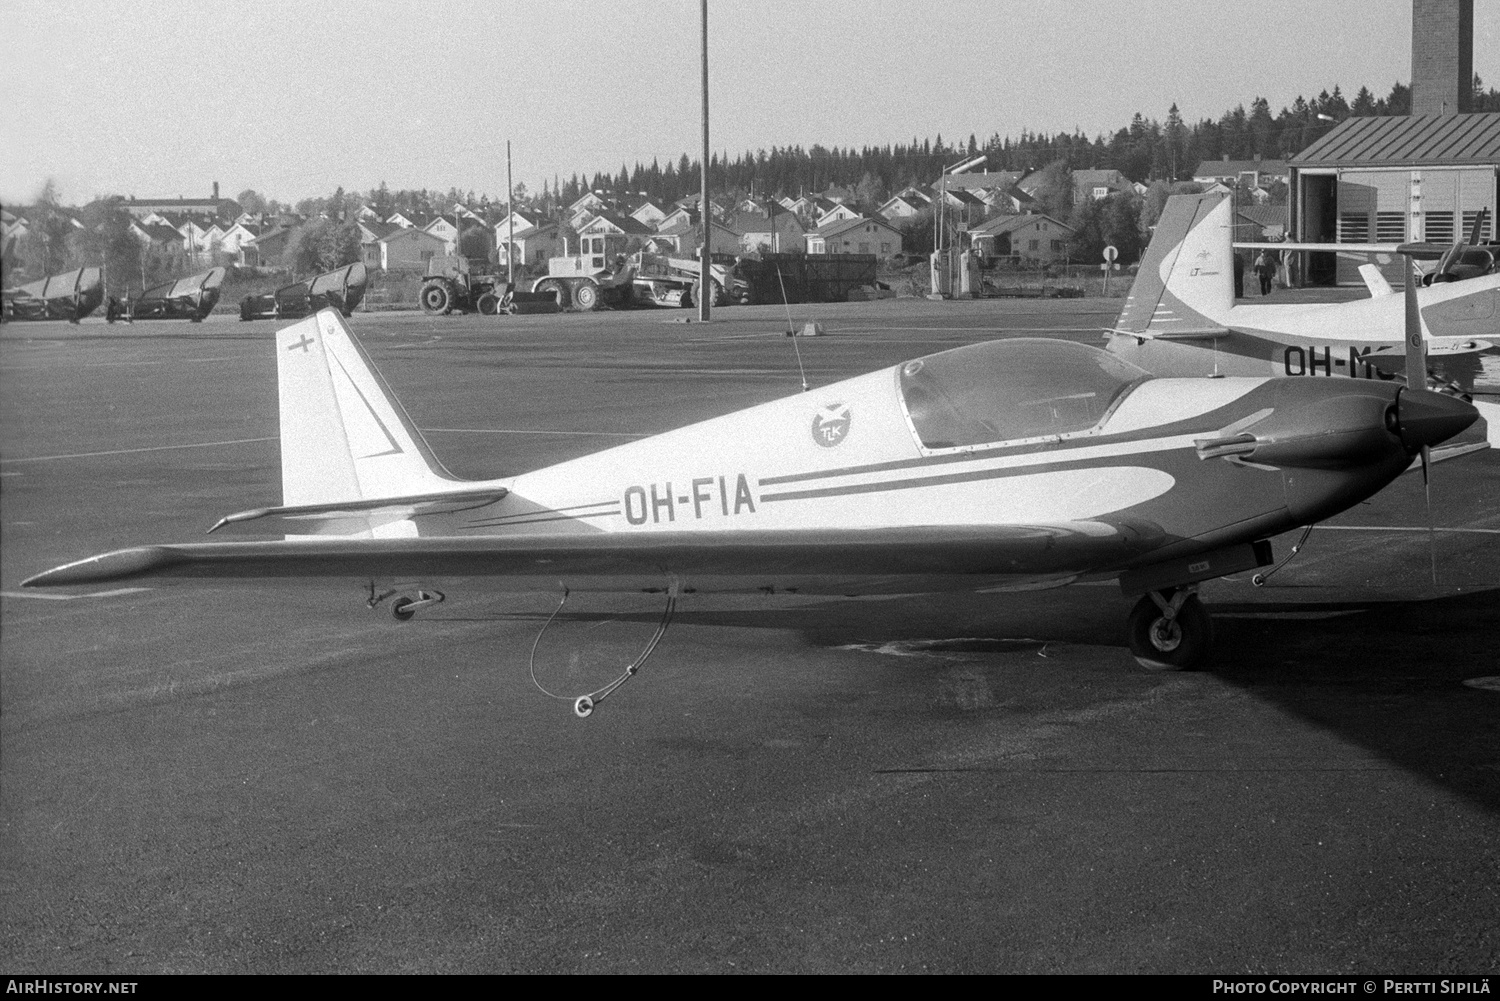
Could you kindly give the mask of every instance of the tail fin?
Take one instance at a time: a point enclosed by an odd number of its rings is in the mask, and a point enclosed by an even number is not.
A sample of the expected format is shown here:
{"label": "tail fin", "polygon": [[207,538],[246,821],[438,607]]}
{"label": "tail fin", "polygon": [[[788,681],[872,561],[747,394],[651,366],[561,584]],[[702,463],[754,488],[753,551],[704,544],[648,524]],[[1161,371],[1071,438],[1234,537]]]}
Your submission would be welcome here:
{"label": "tail fin", "polygon": [[1175,195],[1168,198],[1115,329],[1119,332],[1151,337],[1196,336],[1222,333],[1234,298],[1231,201],[1222,195]]}
{"label": "tail fin", "polygon": [[438,461],[336,310],[326,309],[277,333],[283,503],[288,506],[321,504],[442,492],[460,484]]}

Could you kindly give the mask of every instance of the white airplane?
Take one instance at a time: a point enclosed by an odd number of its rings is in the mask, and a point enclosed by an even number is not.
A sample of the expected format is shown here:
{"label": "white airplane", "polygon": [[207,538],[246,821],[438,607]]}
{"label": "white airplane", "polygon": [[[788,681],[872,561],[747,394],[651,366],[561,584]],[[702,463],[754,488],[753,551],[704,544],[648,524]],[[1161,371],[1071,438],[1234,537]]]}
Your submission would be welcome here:
{"label": "white airplane", "polygon": [[[1181,668],[1203,661],[1211,642],[1211,622],[1195,591],[1202,580],[1270,564],[1270,537],[1324,519],[1378,492],[1427,449],[1469,426],[1477,412],[1463,399],[1375,380],[1355,383],[1266,377],[1161,379],[1097,347],[1054,339],[1001,340],[953,349],[522,475],[479,482],[457,480],[442,467],[336,311],[327,309],[277,333],[283,504],[230,514],[211,529],[260,530],[279,539],[147,546],[106,553],[40,573],[23,586],[73,585],[130,578],[327,577],[348,579],[378,603],[393,581],[433,583],[452,577],[489,577],[511,590],[580,589],[664,593],[667,607],[650,654],[680,595],[713,590],[851,595],[963,590],[996,592],[1111,579],[1140,600],[1129,618],[1130,648],[1147,667]],[[440,592],[419,590],[392,605],[398,619],[443,599]],[[575,699],[582,717],[640,665],[639,659],[614,684]]]}
{"label": "white airplane", "polygon": [[[1404,364],[1405,310],[1403,300],[1369,264],[1363,272],[1372,297],[1343,303],[1278,305],[1236,304],[1234,293],[1231,201],[1226,195],[1172,195],[1164,209],[1116,326],[1107,331],[1109,351],[1162,376],[1220,375],[1337,376],[1394,379]],[[1459,390],[1469,391],[1462,374],[1479,368],[1475,355],[1492,349],[1500,334],[1500,274],[1483,274],[1460,281],[1439,281],[1416,291],[1421,328],[1430,360],[1459,378]],[[1466,246],[1393,245],[1239,244],[1252,249],[1365,251],[1418,256],[1444,256],[1434,274],[1444,277],[1462,269],[1457,258]]]}

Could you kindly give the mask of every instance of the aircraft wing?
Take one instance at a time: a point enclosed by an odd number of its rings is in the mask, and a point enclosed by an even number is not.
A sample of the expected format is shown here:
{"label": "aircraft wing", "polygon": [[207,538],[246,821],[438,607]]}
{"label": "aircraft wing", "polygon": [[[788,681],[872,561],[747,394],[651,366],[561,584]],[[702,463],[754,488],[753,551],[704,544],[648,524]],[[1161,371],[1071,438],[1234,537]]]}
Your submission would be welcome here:
{"label": "aircraft wing", "polygon": [[[1426,245],[1405,245],[1397,243],[1364,243],[1264,242],[1244,242],[1236,241],[1232,244],[1235,249],[1326,252],[1343,253],[1397,255],[1405,247],[1416,247],[1420,250],[1428,249]],[[1443,245],[1432,245],[1430,249],[1434,255],[1447,248]]]}
{"label": "aircraft wing", "polygon": [[1159,526],[1138,520],[1116,519],[1019,526],[926,526],[905,528],[708,532],[606,533],[462,537],[342,538],[160,545],[114,551],[58,567],[22,582],[28,588],[145,578],[454,577],[526,577],[565,582],[572,577],[613,578],[722,576],[744,579],[752,590],[758,577],[768,580],[805,576],[831,578],[960,578],[980,587],[1010,576],[1076,574],[1117,568],[1168,541]]}

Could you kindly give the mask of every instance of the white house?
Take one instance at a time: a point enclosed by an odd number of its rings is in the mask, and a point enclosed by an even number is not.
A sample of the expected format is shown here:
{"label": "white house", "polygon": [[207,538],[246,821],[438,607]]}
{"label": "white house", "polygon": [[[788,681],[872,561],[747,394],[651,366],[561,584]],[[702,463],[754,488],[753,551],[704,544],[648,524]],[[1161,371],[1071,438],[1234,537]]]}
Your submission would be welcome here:
{"label": "white house", "polygon": [[882,219],[855,217],[835,221],[806,235],[807,254],[871,254],[882,257],[890,257],[902,252],[902,238],[899,231]]}
{"label": "white house", "polygon": [[448,253],[447,244],[439,237],[423,230],[402,228],[376,241],[373,262],[367,250],[366,255],[366,265],[376,267],[384,271],[409,271],[424,272],[433,256]]}
{"label": "white house", "polygon": [[821,230],[837,222],[861,217],[858,211],[846,203],[834,203],[817,218],[815,228]]}
{"label": "white house", "polygon": [[1046,263],[1067,258],[1067,243],[1074,233],[1072,228],[1052,217],[1041,213],[1028,213],[1019,215],[997,216],[972,227],[969,231],[971,245],[976,252],[984,256],[1013,256],[1030,263]]}

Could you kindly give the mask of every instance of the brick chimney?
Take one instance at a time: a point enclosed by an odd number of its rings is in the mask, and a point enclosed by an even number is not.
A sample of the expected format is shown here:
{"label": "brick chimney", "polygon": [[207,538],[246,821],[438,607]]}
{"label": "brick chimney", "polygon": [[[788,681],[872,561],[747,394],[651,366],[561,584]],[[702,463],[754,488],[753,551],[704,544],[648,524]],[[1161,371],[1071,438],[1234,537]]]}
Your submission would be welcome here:
{"label": "brick chimney", "polygon": [[1411,113],[1415,115],[1464,113],[1470,110],[1473,73],[1473,0],[1412,0]]}
{"label": "brick chimney", "polygon": [[219,182],[215,181],[213,183],[213,193],[212,197],[215,202],[219,201]]}

